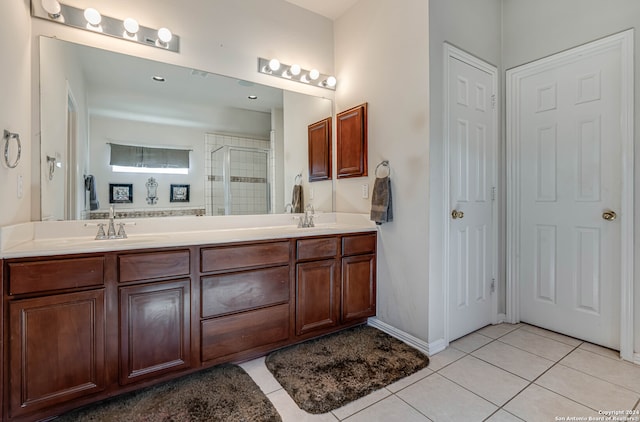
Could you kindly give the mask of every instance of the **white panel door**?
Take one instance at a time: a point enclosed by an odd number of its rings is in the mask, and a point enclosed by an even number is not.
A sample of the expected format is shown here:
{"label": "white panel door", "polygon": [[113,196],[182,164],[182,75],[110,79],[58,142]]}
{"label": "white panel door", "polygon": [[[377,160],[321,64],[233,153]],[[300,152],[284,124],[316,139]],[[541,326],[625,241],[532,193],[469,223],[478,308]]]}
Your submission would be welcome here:
{"label": "white panel door", "polygon": [[448,193],[449,243],[449,340],[454,340],[493,322],[492,283],[495,278],[494,260],[496,256],[494,226],[496,152],[496,122],[494,74],[454,57],[448,56],[448,111],[449,189]]}
{"label": "white panel door", "polygon": [[621,61],[620,50],[609,48],[585,54],[575,54],[573,58],[532,72],[520,80],[519,96],[516,100],[519,132],[519,207],[520,211],[519,246],[520,320],[618,350],[620,343],[620,316],[621,238],[619,219],[614,219],[621,207]]}

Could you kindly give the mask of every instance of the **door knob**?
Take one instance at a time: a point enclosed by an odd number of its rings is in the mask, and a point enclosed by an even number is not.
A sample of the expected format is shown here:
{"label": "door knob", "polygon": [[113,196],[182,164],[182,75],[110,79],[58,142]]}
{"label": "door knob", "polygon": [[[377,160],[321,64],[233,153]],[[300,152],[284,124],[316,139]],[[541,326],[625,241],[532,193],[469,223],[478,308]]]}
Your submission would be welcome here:
{"label": "door knob", "polygon": [[613,221],[617,218],[617,214],[613,211],[611,210],[609,210],[604,212],[603,211],[602,218],[608,221]]}
{"label": "door knob", "polygon": [[460,219],[464,218],[464,212],[460,211],[454,209],[451,214],[452,218],[455,219]]}

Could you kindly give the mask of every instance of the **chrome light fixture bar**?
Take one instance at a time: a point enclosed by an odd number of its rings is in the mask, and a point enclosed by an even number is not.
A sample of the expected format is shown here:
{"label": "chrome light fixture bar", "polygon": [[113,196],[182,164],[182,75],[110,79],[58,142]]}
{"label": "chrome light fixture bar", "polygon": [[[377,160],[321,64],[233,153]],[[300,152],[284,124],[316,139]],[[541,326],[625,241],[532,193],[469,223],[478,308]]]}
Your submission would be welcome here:
{"label": "chrome light fixture bar", "polygon": [[179,52],[179,37],[166,28],[155,29],[142,26],[133,18],[127,18],[123,20],[102,15],[94,8],[82,9],[63,4],[56,0],[31,0],[31,14],[35,17],[69,26],[110,36],[150,46],[175,52]]}
{"label": "chrome light fixture bar", "polygon": [[280,62],[276,59],[272,59],[258,58],[258,72],[281,78],[319,87],[335,91],[337,82],[334,76],[323,74],[316,69],[307,70],[301,68],[298,64],[288,65]]}

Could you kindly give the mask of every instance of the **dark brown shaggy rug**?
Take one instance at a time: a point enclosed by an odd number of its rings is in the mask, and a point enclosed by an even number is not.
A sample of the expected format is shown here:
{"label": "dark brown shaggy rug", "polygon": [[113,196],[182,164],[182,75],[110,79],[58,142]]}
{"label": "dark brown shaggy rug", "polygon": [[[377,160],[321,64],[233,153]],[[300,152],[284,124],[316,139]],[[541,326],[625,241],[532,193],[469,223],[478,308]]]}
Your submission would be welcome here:
{"label": "dark brown shaggy rug", "polygon": [[359,326],[341,332],[286,348],[269,354],[266,359],[267,367],[300,408],[312,414],[326,413],[390,384],[427,366],[430,361],[427,356],[383,332],[368,326]]}
{"label": "dark brown shaggy rug", "polygon": [[72,411],[58,418],[55,422],[164,422],[219,421],[230,422],[281,421],[281,418],[269,400],[246,372],[240,367],[233,365],[221,365],[155,386],[106,400],[100,403]]}

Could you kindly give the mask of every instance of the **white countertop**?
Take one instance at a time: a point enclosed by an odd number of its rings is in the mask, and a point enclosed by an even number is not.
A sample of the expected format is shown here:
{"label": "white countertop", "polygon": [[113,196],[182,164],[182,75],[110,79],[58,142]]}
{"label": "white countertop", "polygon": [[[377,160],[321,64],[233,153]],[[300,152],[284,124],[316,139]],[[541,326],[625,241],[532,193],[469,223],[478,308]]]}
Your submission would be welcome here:
{"label": "white countertop", "polygon": [[318,213],[315,218],[315,228],[298,228],[293,214],[279,214],[244,216],[162,217],[164,218],[116,219],[116,223],[122,222],[126,224],[127,239],[95,240],[98,223],[106,223],[106,220],[35,222],[26,223],[0,228],[0,258],[11,258],[112,251],[151,248],[173,247],[236,242],[361,232],[376,231],[378,227],[364,214],[334,213]]}

